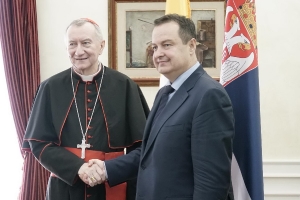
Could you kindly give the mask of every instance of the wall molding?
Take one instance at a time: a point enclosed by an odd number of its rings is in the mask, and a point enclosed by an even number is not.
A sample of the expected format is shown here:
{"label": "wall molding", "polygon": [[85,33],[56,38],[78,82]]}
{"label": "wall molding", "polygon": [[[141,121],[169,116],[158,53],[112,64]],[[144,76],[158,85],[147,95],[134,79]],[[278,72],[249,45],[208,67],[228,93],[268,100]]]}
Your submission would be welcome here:
{"label": "wall molding", "polygon": [[300,199],[300,160],[287,160],[289,161],[283,160],[264,160],[263,163],[264,190],[265,195],[268,199],[272,199],[272,197],[275,199],[281,198],[284,199]]}

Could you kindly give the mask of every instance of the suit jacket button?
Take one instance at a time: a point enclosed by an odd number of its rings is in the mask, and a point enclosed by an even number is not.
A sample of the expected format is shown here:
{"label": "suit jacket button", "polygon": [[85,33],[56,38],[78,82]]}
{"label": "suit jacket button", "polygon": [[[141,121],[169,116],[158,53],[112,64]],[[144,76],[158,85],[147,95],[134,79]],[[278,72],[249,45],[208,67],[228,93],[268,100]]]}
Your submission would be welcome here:
{"label": "suit jacket button", "polygon": [[143,163],[141,166],[142,169],[145,169],[146,167]]}

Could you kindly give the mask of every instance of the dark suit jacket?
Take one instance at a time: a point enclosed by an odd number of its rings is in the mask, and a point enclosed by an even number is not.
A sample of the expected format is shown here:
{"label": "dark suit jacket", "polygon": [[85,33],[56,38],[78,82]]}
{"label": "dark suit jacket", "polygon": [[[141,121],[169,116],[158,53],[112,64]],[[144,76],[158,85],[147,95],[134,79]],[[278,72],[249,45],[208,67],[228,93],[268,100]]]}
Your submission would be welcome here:
{"label": "dark suit jacket", "polygon": [[[140,153],[140,160],[137,184],[136,200],[163,200],[167,199],[180,200],[217,200],[234,199],[228,196],[231,190],[231,168],[232,142],[234,134],[234,117],[231,102],[225,90],[219,83],[208,76],[201,66],[181,85],[168,103],[163,111],[154,124],[151,124],[162,94],[158,92],[152,109],[147,119],[141,151],[135,149],[135,154],[126,156],[132,161],[136,160]],[[116,183],[118,178],[133,175],[138,165],[129,164],[123,161],[118,164],[123,168],[122,172],[111,173],[117,169],[107,162],[109,182]],[[130,167],[133,169],[128,173]]]}

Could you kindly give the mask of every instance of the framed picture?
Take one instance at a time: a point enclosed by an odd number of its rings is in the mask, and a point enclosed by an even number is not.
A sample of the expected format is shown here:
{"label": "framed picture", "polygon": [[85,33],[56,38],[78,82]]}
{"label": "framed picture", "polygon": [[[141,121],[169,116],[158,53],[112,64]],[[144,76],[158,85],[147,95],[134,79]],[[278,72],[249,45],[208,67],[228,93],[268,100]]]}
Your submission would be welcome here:
{"label": "framed picture", "polygon": [[[109,25],[108,29],[109,33],[109,67],[117,70],[125,74],[131,78],[141,86],[158,86],[160,75],[154,66],[152,59],[151,35],[154,26],[153,23],[154,19],[161,17],[165,14],[166,0],[108,0]],[[224,29],[225,4],[224,0],[190,0],[191,12],[191,18],[194,22],[196,26],[197,35],[196,39],[198,43],[196,51],[197,58],[209,75],[219,81],[221,61]]]}

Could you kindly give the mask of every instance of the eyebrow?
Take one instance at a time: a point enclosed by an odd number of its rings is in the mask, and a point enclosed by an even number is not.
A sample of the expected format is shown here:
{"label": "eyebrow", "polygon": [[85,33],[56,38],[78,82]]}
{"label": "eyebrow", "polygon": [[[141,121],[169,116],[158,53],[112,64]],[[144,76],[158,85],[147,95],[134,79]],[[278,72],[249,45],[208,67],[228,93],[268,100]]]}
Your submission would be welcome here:
{"label": "eyebrow", "polygon": [[[85,41],[92,41],[92,39],[88,38],[85,39],[79,41],[82,41],[80,42]],[[75,40],[70,40],[67,42],[75,42]]]}
{"label": "eyebrow", "polygon": [[[168,39],[166,40],[164,40],[159,43],[161,43],[172,42],[172,40]],[[152,43],[152,45],[156,45],[156,43]]]}
{"label": "eyebrow", "polygon": [[88,38],[86,39],[80,41],[92,41],[92,39]]}

